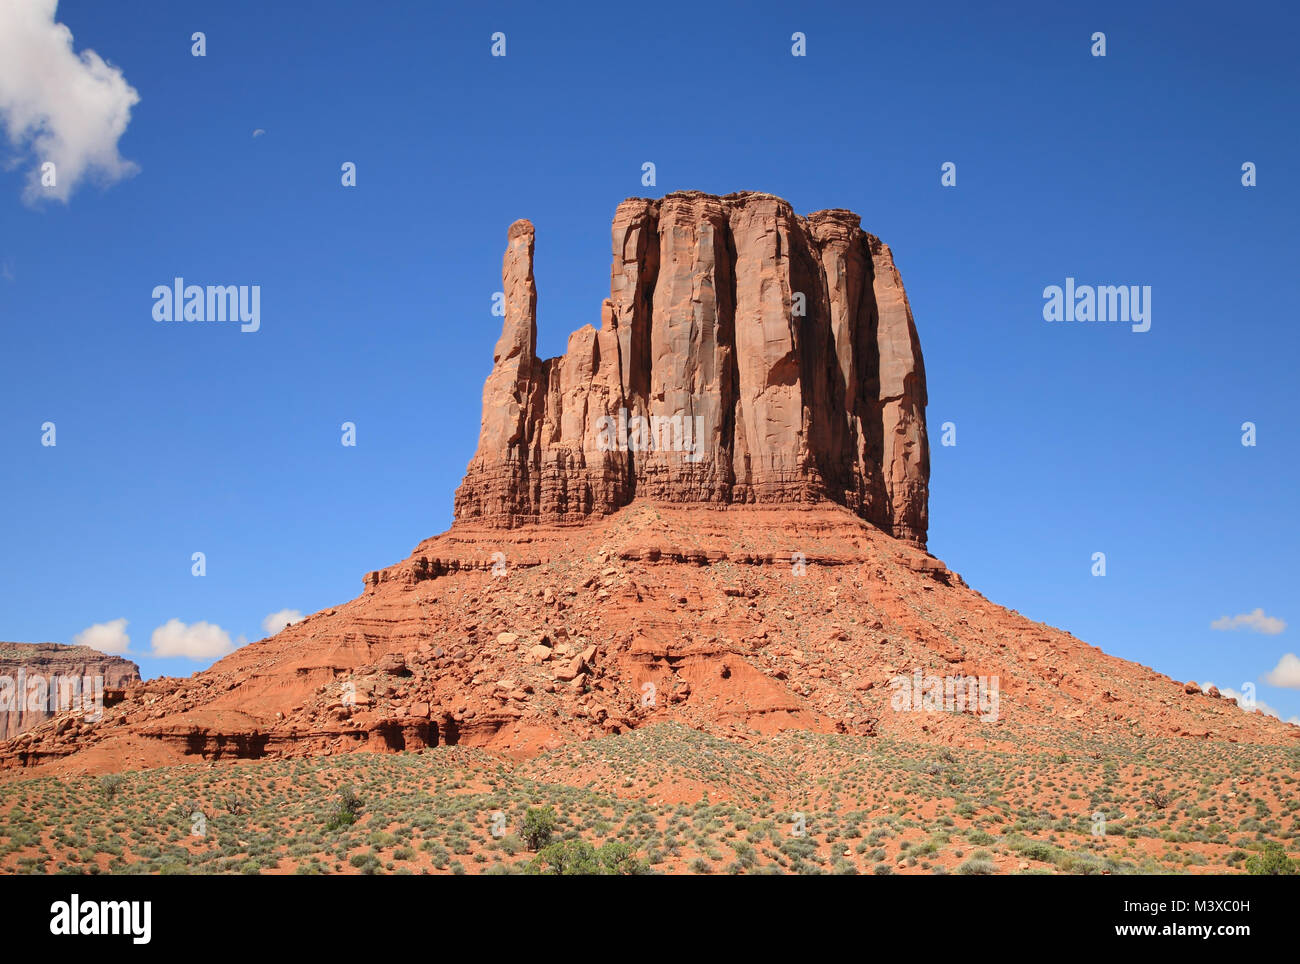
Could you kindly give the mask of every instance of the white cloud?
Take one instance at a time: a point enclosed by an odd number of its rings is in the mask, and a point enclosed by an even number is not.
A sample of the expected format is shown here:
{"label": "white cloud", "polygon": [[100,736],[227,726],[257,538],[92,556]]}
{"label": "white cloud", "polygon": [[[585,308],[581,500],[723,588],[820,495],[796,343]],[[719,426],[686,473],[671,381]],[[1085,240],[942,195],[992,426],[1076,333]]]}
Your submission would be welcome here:
{"label": "white cloud", "polygon": [[84,645],[103,653],[119,655],[127,653],[130,640],[125,630],[128,620],[123,617],[103,623],[95,624],[76,634],[73,638],[73,645]]}
{"label": "white cloud", "polygon": [[1213,621],[1210,625],[1210,629],[1231,631],[1245,628],[1251,631],[1269,635],[1278,635],[1286,628],[1286,624],[1283,620],[1273,617],[1267,616],[1260,607],[1251,612],[1230,617],[1225,616]]}
{"label": "white cloud", "polygon": [[1290,652],[1283,655],[1274,669],[1262,677],[1264,682],[1277,687],[1293,689],[1300,689],[1300,658]]}
{"label": "white cloud", "polygon": [[242,636],[233,644],[228,632],[216,625],[201,621],[188,625],[174,618],[153,631],[151,641],[153,655],[157,657],[183,657],[195,660],[214,659],[225,655],[246,642]]}
{"label": "white cloud", "polygon": [[300,610],[293,609],[284,609],[264,617],[262,624],[263,631],[269,636],[274,635],[288,626],[302,621],[304,617]]}
{"label": "white cloud", "polygon": [[[1294,725],[1300,726],[1300,716],[1294,715],[1284,719],[1280,712],[1269,704],[1256,698],[1252,709],[1258,709],[1265,714],[1277,718]],[[1238,700],[1238,706],[1242,706],[1244,698],[1241,692],[1229,687],[1218,687],[1221,696]],[[1215,684],[1207,680],[1203,685],[1203,690],[1207,691]]]}
{"label": "white cloud", "polygon": [[[140,101],[138,93],[128,84],[120,69],[109,65],[91,49],[74,53],[72,32],[63,24],[54,22],[58,0],[3,0],[0,4],[0,119],[12,145],[31,161],[31,169],[23,198],[30,203],[46,197],[66,202],[76,186],[89,174],[108,184],[136,173],[138,166],[121,158],[117,146],[130,120],[131,108]],[[55,186],[41,186],[43,163],[55,163]]]}

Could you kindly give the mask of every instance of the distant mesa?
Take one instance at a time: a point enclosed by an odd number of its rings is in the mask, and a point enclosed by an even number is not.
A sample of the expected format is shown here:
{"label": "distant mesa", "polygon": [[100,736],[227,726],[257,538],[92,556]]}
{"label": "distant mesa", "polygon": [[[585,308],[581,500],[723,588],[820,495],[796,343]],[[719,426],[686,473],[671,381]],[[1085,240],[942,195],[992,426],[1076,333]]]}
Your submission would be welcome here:
{"label": "distant mesa", "polygon": [[[24,643],[0,642],[0,738],[7,739],[34,727],[74,704],[81,704],[80,694],[99,692],[99,698],[110,705],[121,700],[126,689],[140,682],[139,668],[135,663],[119,657],[105,654],[86,646],[71,646],[54,643]],[[74,687],[79,689],[75,698],[71,692]]]}

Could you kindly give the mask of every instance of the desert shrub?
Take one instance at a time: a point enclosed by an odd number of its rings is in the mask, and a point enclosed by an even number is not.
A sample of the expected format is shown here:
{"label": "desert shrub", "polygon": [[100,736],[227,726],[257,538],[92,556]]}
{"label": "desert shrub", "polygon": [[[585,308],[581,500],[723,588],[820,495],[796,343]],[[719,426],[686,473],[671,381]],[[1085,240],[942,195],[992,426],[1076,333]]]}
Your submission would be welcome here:
{"label": "desert shrub", "polygon": [[346,787],[340,794],[335,807],[326,820],[325,830],[335,830],[353,824],[362,807],[360,798],[352,788]]}
{"label": "desert shrub", "polygon": [[1155,809],[1160,810],[1166,809],[1172,801],[1172,795],[1167,791],[1162,788],[1157,788],[1147,792],[1145,799],[1148,804]]}
{"label": "desert shrub", "polygon": [[737,856],[737,860],[742,867],[752,867],[756,861],[756,852],[754,847],[750,844],[744,841],[735,841],[730,844],[735,851]]}
{"label": "desert shrub", "polygon": [[528,808],[525,814],[522,836],[524,842],[528,849],[537,852],[541,851],[551,840],[558,820],[552,807]]}
{"label": "desert shrub", "polygon": [[116,796],[126,782],[124,776],[118,772],[101,776],[99,783],[101,792],[106,799],[110,801]]}
{"label": "desert shrub", "polygon": [[378,872],[381,866],[378,858],[374,853],[355,854],[349,859],[352,866],[358,868],[363,874],[374,874]]}
{"label": "desert shrub", "polygon": [[635,852],[631,846],[623,842],[611,841],[602,845],[597,852],[597,858],[605,874],[614,875],[642,875],[648,873],[648,867],[645,862],[636,857]]}
{"label": "desert shrub", "polygon": [[1056,848],[1043,842],[1030,840],[1022,842],[1013,842],[1012,847],[1028,859],[1048,863],[1055,863],[1061,858],[1061,852]]}
{"label": "desert shrub", "polygon": [[340,793],[339,798],[339,807],[348,811],[355,817],[359,813],[362,808],[362,802],[360,798],[353,788],[349,787],[345,787]]}
{"label": "desert shrub", "polygon": [[241,815],[245,813],[247,809],[247,801],[242,797],[236,794],[231,794],[222,799],[221,804],[228,813],[234,815]]}
{"label": "desert shrub", "polygon": [[1282,846],[1276,843],[1270,842],[1265,844],[1261,852],[1246,858],[1246,867],[1249,874],[1254,875],[1295,875],[1300,872],[1297,862],[1289,857]]}
{"label": "desert shrub", "polygon": [[510,856],[514,856],[519,850],[524,849],[524,841],[516,834],[509,834],[500,838],[496,843],[496,847]]}

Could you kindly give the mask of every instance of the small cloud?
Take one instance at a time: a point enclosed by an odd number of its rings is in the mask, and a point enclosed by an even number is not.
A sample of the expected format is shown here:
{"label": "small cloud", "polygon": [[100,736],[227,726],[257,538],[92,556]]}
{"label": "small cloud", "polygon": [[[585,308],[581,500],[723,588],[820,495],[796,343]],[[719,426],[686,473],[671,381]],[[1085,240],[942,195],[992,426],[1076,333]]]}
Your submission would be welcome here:
{"label": "small cloud", "polygon": [[1283,655],[1276,666],[1268,673],[1263,676],[1262,680],[1270,685],[1290,689],[1300,689],[1300,658],[1290,652]]}
{"label": "small cloud", "polygon": [[304,617],[300,610],[293,609],[284,609],[266,616],[262,622],[262,627],[265,633],[269,636],[275,635],[288,626],[302,621]]}
{"label": "small cloud", "polygon": [[243,637],[233,644],[228,633],[217,625],[202,621],[187,625],[178,619],[173,618],[153,631],[151,641],[153,655],[157,657],[183,657],[195,660],[214,659],[225,655],[246,643]]}
{"label": "small cloud", "polygon": [[[136,173],[137,166],[121,157],[117,146],[130,121],[131,109],[140,99],[119,68],[110,65],[91,49],[75,53],[70,28],[55,21],[57,0],[8,0],[0,4],[0,122],[13,146],[23,151],[32,165],[23,197],[29,203],[48,198],[66,202],[82,179],[92,175],[108,184]],[[54,185],[42,184],[43,166],[53,162]]]}
{"label": "small cloud", "polygon": [[122,655],[127,653],[130,640],[125,630],[128,620],[123,617],[103,623],[95,624],[76,634],[73,638],[73,644],[86,646],[106,654]]}
{"label": "small cloud", "polygon": [[1225,616],[1212,622],[1209,627],[1214,630],[1231,631],[1246,629],[1255,632],[1270,635],[1277,635],[1284,631],[1286,624],[1283,620],[1273,617],[1267,616],[1260,607],[1252,612],[1229,617]]}
{"label": "small cloud", "polygon": [[11,281],[15,280],[15,276],[13,272],[12,262],[7,259],[0,263],[0,278],[6,281]]}
{"label": "small cloud", "polygon": [[265,130],[260,128],[254,130],[252,136],[255,138],[265,134]]}

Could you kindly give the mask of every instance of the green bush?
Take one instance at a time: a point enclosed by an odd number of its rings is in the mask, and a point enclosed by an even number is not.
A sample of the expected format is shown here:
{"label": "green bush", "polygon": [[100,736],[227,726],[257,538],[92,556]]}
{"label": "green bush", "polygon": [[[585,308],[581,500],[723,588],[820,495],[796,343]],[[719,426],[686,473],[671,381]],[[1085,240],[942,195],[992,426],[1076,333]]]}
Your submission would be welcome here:
{"label": "green bush", "polygon": [[362,807],[361,800],[352,788],[348,787],[341,792],[335,808],[326,820],[325,829],[334,830],[353,824]]}
{"label": "green bush", "polygon": [[350,825],[355,821],[355,816],[350,812],[344,809],[337,809],[327,819],[325,825],[326,830],[336,830],[342,827]]}
{"label": "green bush", "polygon": [[1269,842],[1264,845],[1262,852],[1248,857],[1246,861],[1246,867],[1249,874],[1254,875],[1295,875],[1300,872],[1300,868],[1295,860],[1288,857],[1283,847],[1277,843]]}
{"label": "green bush", "polygon": [[519,850],[524,849],[524,843],[518,835],[514,834],[509,834],[497,840],[496,847],[510,856],[514,856]]}
{"label": "green bush", "polygon": [[611,841],[604,844],[597,852],[598,860],[607,873],[613,875],[642,875],[648,872],[648,866],[637,857],[632,847],[624,842]]}
{"label": "green bush", "polygon": [[1028,859],[1048,863],[1056,863],[1062,856],[1060,849],[1039,841],[1027,841],[1023,843],[1015,842],[1012,847]]}
{"label": "green bush", "polygon": [[523,830],[523,840],[528,849],[537,852],[541,851],[550,841],[557,823],[557,817],[552,807],[528,808],[525,814]]}
{"label": "green bush", "polygon": [[378,857],[372,853],[355,854],[349,859],[352,866],[358,868],[364,874],[376,874],[381,866]]}
{"label": "green bush", "polygon": [[545,875],[637,875],[649,873],[647,865],[637,858],[629,846],[621,842],[608,842],[597,849],[588,842],[580,839],[572,839],[551,844],[543,848],[528,866],[527,873]]}

